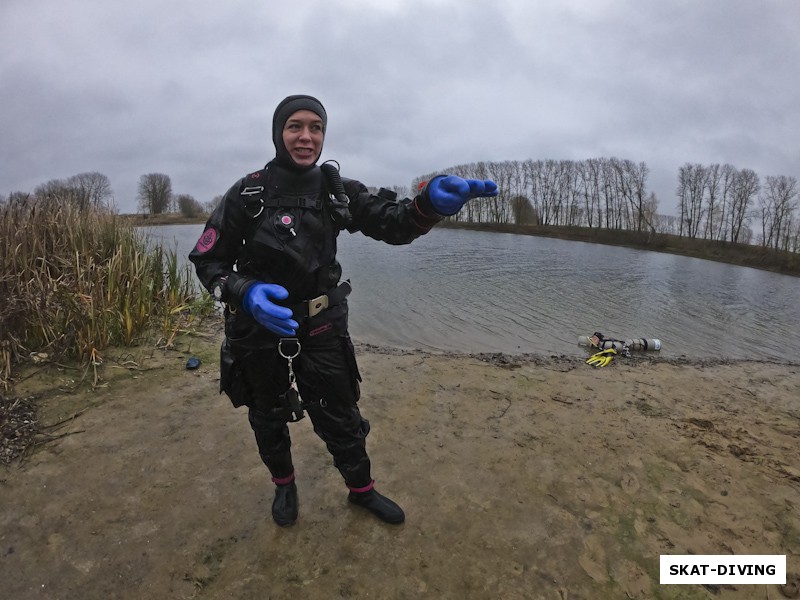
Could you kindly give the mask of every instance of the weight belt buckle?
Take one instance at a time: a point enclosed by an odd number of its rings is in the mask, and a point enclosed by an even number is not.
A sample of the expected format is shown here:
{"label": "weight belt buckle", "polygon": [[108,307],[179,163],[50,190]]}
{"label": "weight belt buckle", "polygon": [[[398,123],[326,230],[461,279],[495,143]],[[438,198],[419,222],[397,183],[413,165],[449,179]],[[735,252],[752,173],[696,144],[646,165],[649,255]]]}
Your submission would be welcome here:
{"label": "weight belt buckle", "polygon": [[309,317],[313,317],[329,307],[329,299],[327,295],[324,294],[308,301],[308,313]]}

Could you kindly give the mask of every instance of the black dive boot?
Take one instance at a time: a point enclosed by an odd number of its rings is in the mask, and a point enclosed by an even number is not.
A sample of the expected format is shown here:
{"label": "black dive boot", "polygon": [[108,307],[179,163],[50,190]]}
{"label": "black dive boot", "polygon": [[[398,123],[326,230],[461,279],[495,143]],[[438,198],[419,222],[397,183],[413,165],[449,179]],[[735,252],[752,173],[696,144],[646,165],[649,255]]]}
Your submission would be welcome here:
{"label": "black dive boot", "polygon": [[350,488],[350,492],[348,496],[349,501],[368,510],[384,522],[391,524],[400,524],[404,522],[405,515],[400,506],[390,499],[384,496],[375,490],[372,482],[364,488]]}
{"label": "black dive boot", "polygon": [[298,517],[298,503],[297,490],[293,473],[290,477],[280,480],[272,479],[276,484],[275,496],[272,506],[272,515],[274,522],[280,526],[288,526],[294,524]]}
{"label": "black dive boot", "polygon": [[[392,524],[399,524],[404,522],[405,518],[404,512],[396,503],[377,492],[374,488],[374,481],[370,476],[371,464],[362,439],[361,443],[343,449],[339,448],[334,455],[334,464],[341,473],[350,492],[348,498],[350,502],[368,510],[384,522]],[[369,432],[369,425],[367,421],[362,419],[365,432]]]}
{"label": "black dive boot", "polygon": [[262,459],[268,468],[272,476],[272,481],[276,486],[275,495],[272,507],[273,520],[280,526],[290,526],[298,519],[298,501],[294,467],[292,463],[291,453],[287,451],[282,453],[270,455],[261,455]]}

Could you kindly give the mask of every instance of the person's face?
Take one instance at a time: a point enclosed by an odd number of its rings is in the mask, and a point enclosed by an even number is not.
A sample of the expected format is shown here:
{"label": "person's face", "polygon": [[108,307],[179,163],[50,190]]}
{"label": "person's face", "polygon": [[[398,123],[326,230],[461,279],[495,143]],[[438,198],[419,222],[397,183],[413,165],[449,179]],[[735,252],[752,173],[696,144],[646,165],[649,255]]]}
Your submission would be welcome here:
{"label": "person's face", "polygon": [[309,110],[304,109],[293,113],[285,123],[283,131],[283,142],[292,160],[298,165],[304,167],[311,166],[316,162],[320,155],[324,138],[323,125],[319,115]]}

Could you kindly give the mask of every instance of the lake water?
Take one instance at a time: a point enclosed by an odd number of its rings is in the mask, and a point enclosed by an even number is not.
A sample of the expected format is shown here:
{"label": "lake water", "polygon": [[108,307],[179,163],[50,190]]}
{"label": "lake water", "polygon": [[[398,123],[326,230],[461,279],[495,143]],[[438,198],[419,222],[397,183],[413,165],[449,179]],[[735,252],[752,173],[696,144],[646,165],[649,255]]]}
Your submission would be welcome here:
{"label": "lake water", "polygon": [[[586,349],[578,345],[578,337],[598,331],[623,340],[637,336],[662,340],[661,356],[697,358],[744,358],[797,361],[800,356],[800,278],[675,255],[530,236],[446,229],[436,229],[407,246],[391,246],[357,234],[342,233],[339,237],[339,260],[354,289],[350,297],[350,333],[356,341],[384,346],[442,351],[586,355]],[[185,258],[204,228],[202,224],[148,228],[148,232]]]}

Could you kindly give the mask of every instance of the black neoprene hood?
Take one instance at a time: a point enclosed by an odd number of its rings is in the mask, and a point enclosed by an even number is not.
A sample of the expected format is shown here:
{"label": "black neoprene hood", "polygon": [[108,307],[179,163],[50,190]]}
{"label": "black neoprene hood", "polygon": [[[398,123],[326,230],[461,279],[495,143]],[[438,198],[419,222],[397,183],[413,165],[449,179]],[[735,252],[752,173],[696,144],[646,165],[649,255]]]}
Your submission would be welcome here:
{"label": "black neoprene hood", "polygon": [[283,129],[290,116],[300,110],[310,110],[319,116],[322,121],[323,133],[327,130],[327,114],[320,101],[310,95],[292,95],[284,99],[277,107],[274,114],[272,128],[273,140],[276,150],[276,157],[279,163],[288,168],[299,169],[298,165],[292,160],[283,142]]}

